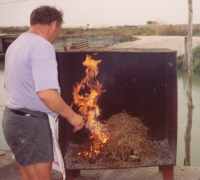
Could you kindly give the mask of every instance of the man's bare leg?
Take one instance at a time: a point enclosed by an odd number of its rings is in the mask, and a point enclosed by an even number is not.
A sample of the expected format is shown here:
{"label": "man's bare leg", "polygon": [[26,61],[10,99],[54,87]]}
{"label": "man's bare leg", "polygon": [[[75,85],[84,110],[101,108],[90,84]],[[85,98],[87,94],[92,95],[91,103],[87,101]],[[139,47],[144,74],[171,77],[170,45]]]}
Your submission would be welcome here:
{"label": "man's bare leg", "polygon": [[47,162],[45,163],[39,163],[31,165],[25,166],[18,165],[22,179],[23,180],[52,180],[51,174],[52,166],[52,162]]}
{"label": "man's bare leg", "polygon": [[21,178],[21,180],[29,180],[28,175],[24,169],[22,165],[21,167],[21,165],[17,163],[17,167],[19,171]]}

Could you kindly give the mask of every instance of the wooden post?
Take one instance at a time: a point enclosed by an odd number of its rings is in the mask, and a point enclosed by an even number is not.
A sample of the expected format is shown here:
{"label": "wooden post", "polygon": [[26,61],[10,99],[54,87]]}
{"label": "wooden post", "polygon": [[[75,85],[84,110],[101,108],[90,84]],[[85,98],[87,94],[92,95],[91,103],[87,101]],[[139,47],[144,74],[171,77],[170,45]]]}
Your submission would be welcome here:
{"label": "wooden post", "polygon": [[193,71],[192,52],[192,19],[193,15],[192,0],[188,0],[188,14],[189,12],[188,19],[188,28],[187,45],[187,59],[188,57],[187,64],[187,85],[188,83],[187,92],[187,96],[188,102],[187,101],[188,108],[188,112],[187,117],[188,119],[185,134],[185,154],[184,165],[191,165],[191,140],[192,122],[193,109],[192,90],[192,77]]}

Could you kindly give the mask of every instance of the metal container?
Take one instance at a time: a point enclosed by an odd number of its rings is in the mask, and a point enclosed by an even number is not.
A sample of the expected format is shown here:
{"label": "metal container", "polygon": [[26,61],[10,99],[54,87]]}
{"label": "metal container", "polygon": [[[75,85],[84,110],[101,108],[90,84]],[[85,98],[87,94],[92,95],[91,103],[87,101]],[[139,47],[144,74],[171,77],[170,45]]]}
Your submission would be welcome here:
{"label": "metal container", "polygon": [[[156,141],[167,141],[169,150],[168,154],[165,154],[165,149],[162,149],[161,156],[157,157],[157,159],[146,162],[134,162],[121,165],[113,163],[108,164],[108,163],[97,164],[93,163],[81,163],[73,159],[70,159],[70,152],[74,150],[70,148],[71,142],[78,137],[85,136],[82,134],[73,134],[71,125],[60,117],[60,133],[59,135],[62,152],[65,158],[66,168],[69,169],[108,169],[137,167],[148,166],[172,166],[176,164],[177,132],[177,86],[176,63],[176,52],[164,49],[152,50],[131,50],[127,49],[125,50],[97,51],[84,51],[58,52],[57,55],[58,64],[59,80],[61,87],[61,94],[65,101],[70,105],[72,102],[72,96],[73,86],[83,78],[84,74],[84,68],[82,65],[83,60],[85,59],[86,55],[91,55],[102,60],[102,62],[99,68],[99,74],[98,78],[106,91],[101,97],[99,102],[102,113],[101,115],[103,119],[107,119],[111,116],[124,110],[131,114],[140,118],[149,129],[149,136]],[[166,158],[166,156],[170,156],[170,158]]]}

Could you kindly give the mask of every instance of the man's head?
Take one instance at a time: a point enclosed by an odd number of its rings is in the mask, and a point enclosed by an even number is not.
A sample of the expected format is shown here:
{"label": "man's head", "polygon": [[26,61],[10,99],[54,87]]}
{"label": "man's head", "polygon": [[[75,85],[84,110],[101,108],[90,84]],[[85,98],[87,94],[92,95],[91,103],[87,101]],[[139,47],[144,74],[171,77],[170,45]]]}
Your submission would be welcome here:
{"label": "man's head", "polygon": [[35,31],[42,31],[42,33],[50,42],[54,41],[58,34],[60,30],[61,26],[63,22],[63,13],[54,7],[48,6],[40,6],[32,11],[30,18],[30,22],[31,28]]}

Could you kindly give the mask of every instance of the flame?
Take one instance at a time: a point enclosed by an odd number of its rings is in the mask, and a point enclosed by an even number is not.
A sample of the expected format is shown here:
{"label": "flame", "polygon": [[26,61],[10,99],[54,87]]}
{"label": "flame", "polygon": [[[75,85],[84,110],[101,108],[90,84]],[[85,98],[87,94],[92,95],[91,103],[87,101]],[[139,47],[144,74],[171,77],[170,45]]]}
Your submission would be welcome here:
{"label": "flame", "polygon": [[97,76],[99,72],[98,70],[98,66],[101,62],[101,60],[96,60],[91,57],[92,56],[87,55],[85,60],[84,61],[82,65],[86,67],[85,72],[85,77],[74,87],[73,96],[74,103],[78,108],[80,112],[83,116],[86,122],[86,127],[90,130],[91,134],[90,141],[91,139],[91,145],[89,149],[78,153],[78,155],[88,158],[90,158],[97,157],[100,153],[102,149],[107,142],[109,138],[109,136],[103,124],[98,121],[97,120],[100,114],[100,110],[98,105],[97,103],[99,98],[103,92],[103,88],[101,83],[97,80]]}

